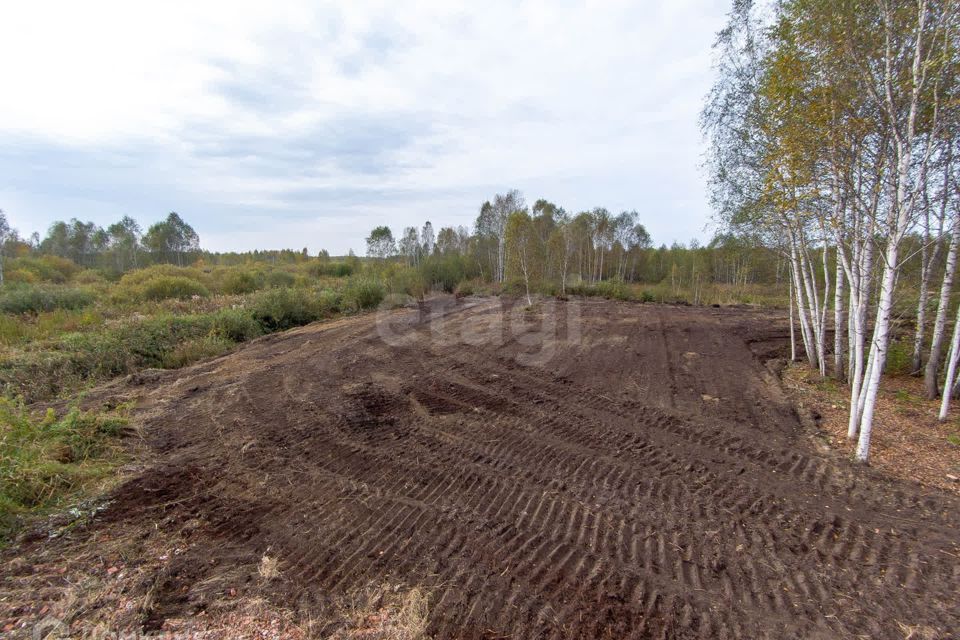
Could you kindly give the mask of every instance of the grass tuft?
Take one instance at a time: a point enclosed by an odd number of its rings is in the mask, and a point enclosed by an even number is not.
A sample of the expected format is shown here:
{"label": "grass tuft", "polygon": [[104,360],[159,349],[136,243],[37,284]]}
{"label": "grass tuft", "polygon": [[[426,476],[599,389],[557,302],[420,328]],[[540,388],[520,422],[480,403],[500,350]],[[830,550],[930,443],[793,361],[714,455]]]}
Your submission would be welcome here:
{"label": "grass tuft", "polygon": [[0,397],[0,541],[8,541],[22,523],[23,517],[56,507],[109,475],[122,458],[120,437],[128,427],[126,407],[107,413],[85,412],[75,407],[60,417],[51,409],[41,416],[32,413],[20,402]]}

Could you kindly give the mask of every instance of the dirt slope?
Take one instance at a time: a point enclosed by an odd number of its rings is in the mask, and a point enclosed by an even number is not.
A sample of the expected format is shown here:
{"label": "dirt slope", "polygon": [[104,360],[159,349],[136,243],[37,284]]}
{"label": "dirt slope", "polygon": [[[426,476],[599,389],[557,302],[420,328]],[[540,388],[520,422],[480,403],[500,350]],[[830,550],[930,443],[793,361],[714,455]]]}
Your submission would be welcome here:
{"label": "dirt slope", "polygon": [[[957,500],[886,480],[814,451],[763,359],[784,346],[785,327],[780,317],[730,309],[692,309],[593,301],[549,305],[531,313],[494,300],[439,300],[419,309],[313,326],[260,340],[237,353],[182,371],[141,376],[101,391],[96,398],[136,398],[154,461],[116,493],[114,501],[80,537],[105,529],[133,537],[162,533],[178,540],[182,551],[140,587],[151,596],[141,620],[155,630],[169,617],[198,613],[225,594],[261,597],[305,617],[321,617],[344,593],[382,582],[421,586],[432,594],[429,632],[439,638],[647,638],[904,638],[912,630],[946,637],[960,629]],[[259,580],[256,572],[264,553],[279,559],[280,578]]]}

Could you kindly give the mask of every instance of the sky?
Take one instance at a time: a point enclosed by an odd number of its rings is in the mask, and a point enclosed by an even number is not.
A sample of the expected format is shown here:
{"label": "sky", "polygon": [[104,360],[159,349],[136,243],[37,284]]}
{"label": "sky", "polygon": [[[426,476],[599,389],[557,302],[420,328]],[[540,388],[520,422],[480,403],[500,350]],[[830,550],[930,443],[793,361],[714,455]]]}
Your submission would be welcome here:
{"label": "sky", "polygon": [[0,207],[20,233],[45,232],[52,221],[75,217],[105,225],[129,214],[145,227],[175,210],[196,228],[204,248],[223,251],[289,247],[363,254],[369,229],[385,223],[398,235],[405,226],[471,226],[483,201],[514,187],[531,203],[542,196],[572,212],[603,206],[615,213],[634,208],[657,244],[709,238],[711,217],[702,162],[705,147],[696,120],[713,77],[711,46],[729,8],[729,0],[554,2],[240,2],[31,1],[6,3],[0,27]]}

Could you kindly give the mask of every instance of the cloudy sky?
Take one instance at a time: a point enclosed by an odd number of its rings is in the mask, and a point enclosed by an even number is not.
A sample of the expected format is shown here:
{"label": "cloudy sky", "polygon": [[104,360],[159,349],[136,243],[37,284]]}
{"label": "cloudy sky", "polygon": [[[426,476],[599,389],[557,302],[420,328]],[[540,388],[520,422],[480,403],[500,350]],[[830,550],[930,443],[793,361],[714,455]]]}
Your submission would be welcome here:
{"label": "cloudy sky", "polygon": [[703,149],[696,118],[711,81],[711,44],[729,6],[728,0],[471,3],[336,2],[86,2],[7,2],[0,23],[0,206],[21,232],[44,231],[53,220],[76,217],[106,224],[128,213],[146,226],[174,209],[197,229],[204,247],[216,250],[289,247],[363,252],[368,229],[381,223],[398,230],[430,219],[436,227],[472,223],[482,201],[510,188],[521,189],[529,203],[542,196],[573,212],[602,205],[613,211],[637,209],[656,243],[707,237],[710,213],[700,166]]}

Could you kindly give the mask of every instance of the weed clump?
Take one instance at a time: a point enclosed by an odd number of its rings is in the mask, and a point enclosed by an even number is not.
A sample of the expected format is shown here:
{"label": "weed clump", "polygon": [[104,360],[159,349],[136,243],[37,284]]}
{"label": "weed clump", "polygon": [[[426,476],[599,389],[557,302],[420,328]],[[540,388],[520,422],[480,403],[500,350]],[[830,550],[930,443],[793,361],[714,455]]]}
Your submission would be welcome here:
{"label": "weed clump", "polygon": [[189,340],[176,345],[169,353],[164,356],[162,365],[166,368],[180,368],[205,359],[222,355],[232,350],[236,343],[223,337],[215,335],[209,335]]}
{"label": "weed clump", "polygon": [[51,408],[40,418],[30,413],[23,403],[0,397],[0,485],[0,543],[8,540],[16,531],[23,516],[53,507],[107,476],[122,458],[119,438],[129,425],[124,408],[108,413],[84,412],[74,407],[59,418]]}

